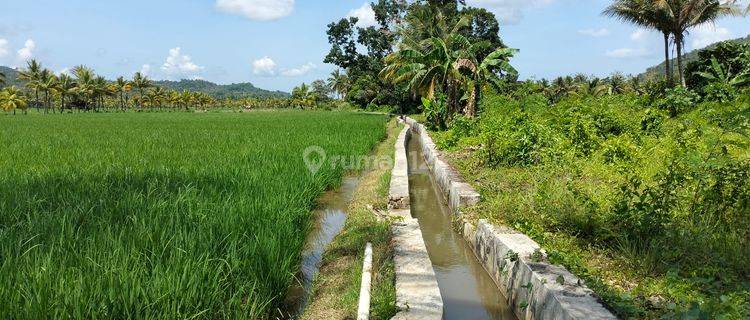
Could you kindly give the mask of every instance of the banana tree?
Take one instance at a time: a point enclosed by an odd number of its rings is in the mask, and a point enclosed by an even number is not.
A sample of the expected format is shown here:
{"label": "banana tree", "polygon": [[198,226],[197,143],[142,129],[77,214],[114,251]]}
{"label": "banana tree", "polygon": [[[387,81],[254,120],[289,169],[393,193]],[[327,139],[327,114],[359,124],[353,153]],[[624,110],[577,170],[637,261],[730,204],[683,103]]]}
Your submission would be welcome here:
{"label": "banana tree", "polygon": [[696,72],[695,74],[711,82],[716,82],[736,88],[750,83],[750,75],[747,70],[735,73],[729,69],[725,70],[716,58],[717,57],[711,57],[711,69],[707,72]]}
{"label": "banana tree", "polygon": [[465,82],[467,104],[464,108],[464,114],[469,117],[476,117],[477,103],[481,98],[482,91],[487,85],[491,85],[497,88],[501,88],[503,81],[503,76],[514,79],[518,77],[518,72],[510,63],[510,58],[514,56],[520,50],[508,48],[499,48],[491,53],[481,61],[476,61],[475,49],[479,48],[482,44],[473,45],[466,51],[470,55],[457,59],[454,65],[455,69],[461,71],[468,71],[469,73]]}

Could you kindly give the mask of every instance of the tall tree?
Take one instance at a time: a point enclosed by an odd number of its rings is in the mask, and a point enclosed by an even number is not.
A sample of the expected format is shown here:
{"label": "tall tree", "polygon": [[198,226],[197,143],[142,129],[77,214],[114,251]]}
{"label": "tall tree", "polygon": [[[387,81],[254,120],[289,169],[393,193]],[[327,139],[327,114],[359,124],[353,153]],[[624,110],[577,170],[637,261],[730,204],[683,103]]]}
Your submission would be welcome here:
{"label": "tall tree", "polygon": [[691,28],[707,23],[711,23],[723,16],[740,14],[735,0],[654,0],[659,8],[666,14],[665,19],[666,24],[673,35],[677,53],[677,61],[680,84],[684,87],[686,84],[684,72],[683,51],[685,40],[685,36]]}
{"label": "tall tree", "polygon": [[93,98],[94,98],[96,93],[95,82],[96,77],[93,70],[83,65],[80,65],[73,68],[72,73],[75,78],[76,82],[76,86],[75,91],[78,96],[83,99],[84,109],[88,111]]}
{"label": "tall tree", "polygon": [[140,72],[136,72],[134,75],[132,82],[132,86],[138,90],[139,96],[139,100],[143,100],[145,90],[153,86],[153,84],[151,80]]}
{"label": "tall tree", "polygon": [[670,37],[672,30],[669,23],[668,14],[663,7],[658,5],[656,0],[617,0],[605,9],[603,14],[645,28],[653,29],[662,33],[664,42],[665,68],[665,75],[668,82],[672,83],[673,78],[672,73],[670,54]]}
{"label": "tall tree", "polygon": [[[480,51],[486,46],[481,42],[477,44],[471,44],[460,52],[459,57],[454,64],[455,69],[469,71],[468,78],[465,82],[466,88],[468,95],[467,102],[463,112],[469,117],[475,117],[477,102],[481,99],[481,95],[483,87],[490,84],[498,88],[502,87],[503,76],[510,76],[514,82],[518,78],[518,72],[511,65],[509,61],[519,50],[508,48],[499,48],[485,57],[481,58],[484,54]],[[465,39],[466,43],[468,44],[468,39]]]}
{"label": "tall tree", "polygon": [[124,79],[125,78],[121,76],[116,79],[113,85],[113,91],[117,93],[118,95],[120,108],[125,112],[126,106],[126,94],[132,89],[132,84],[128,81]]}
{"label": "tall tree", "polygon": [[28,101],[26,97],[22,93],[22,92],[13,86],[2,89],[4,90],[0,91],[0,108],[7,112],[12,110],[14,115],[16,114],[16,110],[19,109],[23,110],[25,114],[28,105]]}
{"label": "tall tree", "polygon": [[18,80],[25,81],[26,83],[25,85],[27,89],[34,91],[35,97],[34,103],[34,107],[39,111],[39,90],[40,76],[43,68],[39,62],[35,59],[30,59],[32,60],[27,61],[27,66],[25,69],[18,71]]}
{"label": "tall tree", "polygon": [[331,73],[331,76],[328,80],[330,87],[337,93],[339,98],[346,97],[348,90],[352,87],[348,76],[344,73],[342,73],[340,69],[338,69]]}
{"label": "tall tree", "polygon": [[6,81],[6,75],[4,73],[0,72],[0,88],[1,88],[5,85]]}
{"label": "tall tree", "polygon": [[44,95],[44,112],[45,114],[49,112],[51,101],[50,93],[54,91],[57,85],[57,78],[53,72],[47,69],[43,69],[39,75],[38,88]]}
{"label": "tall tree", "polygon": [[72,77],[67,74],[61,73],[58,78],[56,89],[60,96],[61,102],[60,112],[63,113],[66,108],[66,97],[73,95],[75,92],[76,84]]}

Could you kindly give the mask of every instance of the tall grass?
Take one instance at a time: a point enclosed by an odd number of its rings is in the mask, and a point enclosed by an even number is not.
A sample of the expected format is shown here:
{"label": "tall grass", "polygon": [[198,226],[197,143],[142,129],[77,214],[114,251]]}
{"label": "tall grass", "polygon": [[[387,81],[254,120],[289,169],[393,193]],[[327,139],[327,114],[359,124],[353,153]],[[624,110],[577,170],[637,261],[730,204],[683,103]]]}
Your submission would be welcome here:
{"label": "tall grass", "polygon": [[341,113],[277,112],[257,114],[127,114],[0,117],[0,285],[0,314],[12,318],[264,318],[281,302],[299,267],[299,257],[310,223],[310,211],[318,194],[339,182],[344,170],[327,166],[314,176],[306,169],[302,158],[303,150],[310,145],[322,146],[330,155],[365,155],[385,134],[385,117]]}
{"label": "tall grass", "polygon": [[562,264],[584,278],[622,318],[691,318],[685,315],[700,313],[702,318],[744,319],[750,316],[750,248],[747,244],[750,235],[750,95],[727,103],[705,102],[684,109],[675,117],[650,105],[647,98],[628,95],[601,97],[570,97],[553,104],[537,93],[519,98],[489,93],[484,101],[484,112],[479,120],[456,119],[451,130],[436,133],[436,144],[449,150],[448,154],[483,195],[485,201],[475,209],[477,216],[509,225],[527,234],[544,246],[553,262]]}

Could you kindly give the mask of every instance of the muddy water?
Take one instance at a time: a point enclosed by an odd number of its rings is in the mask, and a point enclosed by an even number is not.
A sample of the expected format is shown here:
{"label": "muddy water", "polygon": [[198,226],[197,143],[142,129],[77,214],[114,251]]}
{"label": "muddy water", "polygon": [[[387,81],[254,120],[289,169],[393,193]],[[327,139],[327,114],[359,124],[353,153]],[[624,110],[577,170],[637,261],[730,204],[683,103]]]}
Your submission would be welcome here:
{"label": "muddy water", "polygon": [[340,187],[334,191],[326,192],[319,200],[319,209],[314,211],[315,223],[306,241],[306,247],[302,254],[302,266],[298,278],[299,284],[291,289],[286,298],[284,315],[278,318],[297,318],[307,305],[312,289],[313,280],[319,269],[325,249],[342,230],[346,221],[346,210],[360,181],[360,176],[349,176],[344,178]]}
{"label": "muddy water", "polygon": [[417,139],[413,137],[408,143],[409,178],[411,209],[412,215],[418,219],[425,243],[436,274],[444,305],[444,320],[459,319],[516,319],[506,302],[506,300],[487,273],[479,263],[468,244],[453,228],[450,212],[437,186],[431,177]]}

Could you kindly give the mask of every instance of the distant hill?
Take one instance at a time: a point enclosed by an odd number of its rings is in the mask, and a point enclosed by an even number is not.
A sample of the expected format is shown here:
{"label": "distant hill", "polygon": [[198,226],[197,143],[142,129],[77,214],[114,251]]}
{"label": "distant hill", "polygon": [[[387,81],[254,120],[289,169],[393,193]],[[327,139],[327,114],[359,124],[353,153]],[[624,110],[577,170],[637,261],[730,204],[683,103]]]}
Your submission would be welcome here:
{"label": "distant hill", "polygon": [[[656,66],[648,68],[645,72],[638,76],[645,79],[652,78],[656,76],[660,76],[665,74],[665,63],[663,62]],[[685,54],[684,64],[686,67],[688,63],[697,60],[699,52],[715,47],[716,43],[703,48],[696,50],[691,51]],[[744,43],[750,43],[750,35],[746,36],[748,37],[730,40],[726,40],[728,41]],[[675,58],[671,59],[671,64],[676,67],[677,63]],[[675,73],[676,75],[676,68]]]}
{"label": "distant hill", "polygon": [[[216,84],[205,80],[182,80],[180,81],[154,81],[155,84],[166,89],[178,91],[186,90],[206,93],[218,99],[231,98],[247,98],[251,97],[262,98],[279,98],[290,97],[289,93],[278,91],[271,91],[258,88],[250,83],[242,83],[223,85]],[[6,77],[6,86],[14,85],[19,86],[24,85],[17,80],[17,70],[8,67],[0,66],[0,73],[4,73]]]}
{"label": "distant hill", "polygon": [[6,83],[4,86],[0,84],[0,87],[9,86],[16,85],[14,86],[19,86],[22,84],[16,80],[17,76],[17,71],[14,69],[8,67],[2,66],[0,66],[0,73],[4,74],[6,78],[5,79]]}
{"label": "distant hill", "polygon": [[220,85],[204,80],[182,80],[178,81],[155,81],[155,84],[166,89],[178,91],[186,90],[206,93],[216,98],[222,99],[225,98],[246,98],[250,97],[263,98],[282,98],[291,96],[288,93],[280,91],[271,91],[258,88],[250,83],[241,83],[224,85]]}

